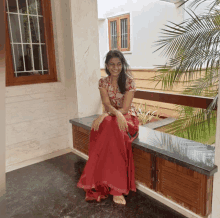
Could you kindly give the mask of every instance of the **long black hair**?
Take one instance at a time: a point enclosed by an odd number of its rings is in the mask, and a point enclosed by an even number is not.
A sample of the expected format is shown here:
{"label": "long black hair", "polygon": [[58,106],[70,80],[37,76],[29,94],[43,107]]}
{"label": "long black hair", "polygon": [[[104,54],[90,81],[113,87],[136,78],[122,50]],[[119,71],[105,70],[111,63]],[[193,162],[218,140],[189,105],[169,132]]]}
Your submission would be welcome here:
{"label": "long black hair", "polygon": [[123,54],[118,50],[111,50],[107,53],[105,61],[105,69],[106,73],[110,76],[111,74],[107,68],[107,66],[111,58],[119,58],[122,64],[122,69],[118,78],[118,83],[119,89],[122,94],[124,94],[126,90],[126,80],[128,75],[132,77],[132,75],[130,71],[129,70],[129,66]]}

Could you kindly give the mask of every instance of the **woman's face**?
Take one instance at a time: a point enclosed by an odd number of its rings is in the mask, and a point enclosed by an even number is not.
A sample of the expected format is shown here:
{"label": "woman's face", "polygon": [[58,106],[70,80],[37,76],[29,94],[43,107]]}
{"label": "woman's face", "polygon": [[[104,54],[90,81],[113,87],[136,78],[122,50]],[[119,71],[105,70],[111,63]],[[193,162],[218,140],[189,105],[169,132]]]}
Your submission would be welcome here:
{"label": "woman's face", "polygon": [[111,74],[111,76],[116,77],[118,77],[120,73],[122,70],[122,64],[120,59],[115,57],[113,58],[111,58],[108,63],[107,68]]}

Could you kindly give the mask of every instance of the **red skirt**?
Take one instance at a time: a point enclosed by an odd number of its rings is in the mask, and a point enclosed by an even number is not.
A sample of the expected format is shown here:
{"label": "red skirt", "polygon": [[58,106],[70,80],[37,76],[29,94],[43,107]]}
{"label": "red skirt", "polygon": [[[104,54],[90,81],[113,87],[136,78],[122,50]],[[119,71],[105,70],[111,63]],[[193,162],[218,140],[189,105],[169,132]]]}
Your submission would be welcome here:
{"label": "red skirt", "polygon": [[106,198],[109,194],[116,195],[128,194],[130,190],[136,191],[133,156],[131,142],[138,136],[139,122],[137,117],[132,116],[126,113],[124,116],[126,118],[128,126],[128,132],[120,131],[117,122],[116,116],[109,116],[105,117],[103,121],[100,125],[98,131],[91,130],[90,134],[89,157],[85,167],[78,183],[77,182],[77,187],[85,189],[86,195],[86,200],[97,200],[98,202],[102,199]]}

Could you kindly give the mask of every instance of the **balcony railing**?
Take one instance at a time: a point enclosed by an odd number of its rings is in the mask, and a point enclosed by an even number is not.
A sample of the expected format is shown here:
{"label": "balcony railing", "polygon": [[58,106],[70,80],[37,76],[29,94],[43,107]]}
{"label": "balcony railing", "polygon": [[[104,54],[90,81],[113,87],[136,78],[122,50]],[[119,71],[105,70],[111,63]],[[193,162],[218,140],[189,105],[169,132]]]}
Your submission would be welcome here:
{"label": "balcony railing", "polygon": [[[156,101],[166,103],[176,104],[180,105],[193,107],[198,108],[207,109],[207,108],[214,98],[197,96],[184,95],[178,94],[162,93],[162,92],[143,90],[137,89],[137,91],[135,93],[134,98],[136,98],[146,100]],[[216,107],[215,106],[214,110],[217,110],[217,104]]]}

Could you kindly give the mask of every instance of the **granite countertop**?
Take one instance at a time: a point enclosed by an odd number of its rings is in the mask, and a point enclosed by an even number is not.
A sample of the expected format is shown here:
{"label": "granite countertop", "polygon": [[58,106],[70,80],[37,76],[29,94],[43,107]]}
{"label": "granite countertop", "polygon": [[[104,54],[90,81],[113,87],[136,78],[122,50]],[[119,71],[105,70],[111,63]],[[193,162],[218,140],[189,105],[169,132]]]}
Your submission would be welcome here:
{"label": "granite countertop", "polygon": [[[132,146],[153,154],[157,156],[178,164],[205,175],[210,176],[217,172],[217,167],[214,163],[215,153],[215,147],[179,137],[154,130],[144,126],[139,126],[139,136],[133,141]],[[87,117],[71,119],[69,122],[77,126],[83,127],[85,129],[90,130],[93,120],[99,115],[93,115]]]}

